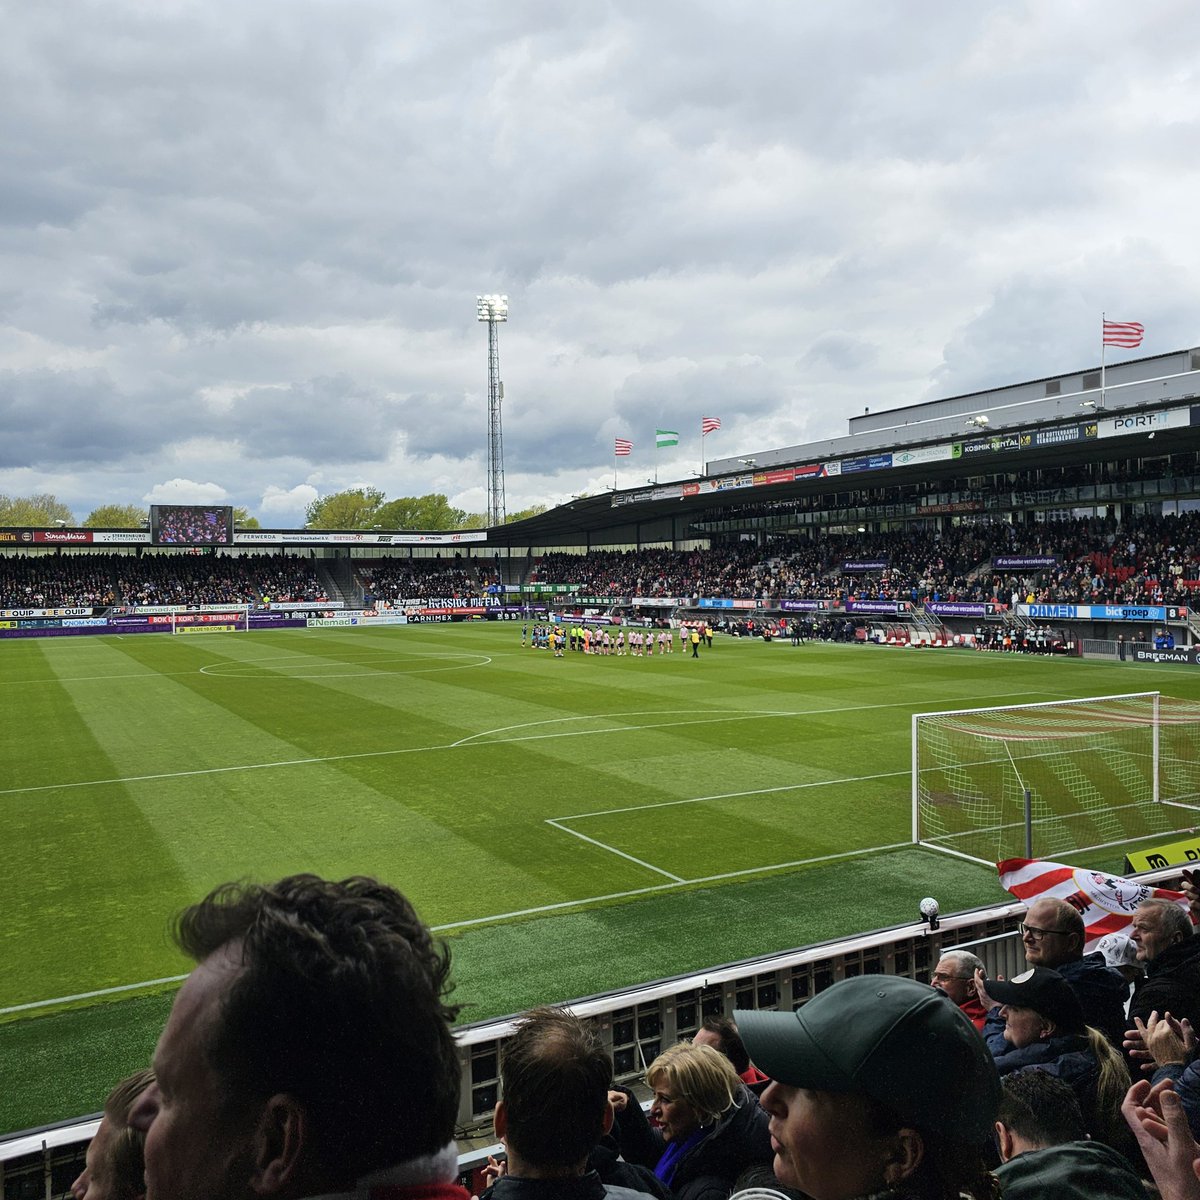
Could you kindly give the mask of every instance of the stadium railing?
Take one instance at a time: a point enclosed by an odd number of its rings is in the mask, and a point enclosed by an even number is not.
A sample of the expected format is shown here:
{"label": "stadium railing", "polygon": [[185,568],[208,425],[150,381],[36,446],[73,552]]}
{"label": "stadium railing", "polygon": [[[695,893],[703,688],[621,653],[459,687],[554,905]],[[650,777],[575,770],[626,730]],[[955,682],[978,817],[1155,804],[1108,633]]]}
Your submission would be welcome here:
{"label": "stadium railing", "polygon": [[[941,916],[936,930],[923,919],[772,955],[717,966],[690,974],[652,981],[636,987],[566,1002],[575,1014],[593,1020],[612,1053],[617,1080],[636,1081],[662,1048],[695,1032],[707,1017],[731,1012],[735,1008],[792,1009],[839,979],[867,974],[903,975],[926,983],[942,952],[959,947],[969,948],[985,962],[989,977],[1017,974],[1025,960],[1018,928],[1026,906],[1016,901]],[[0,1200],[54,1200],[63,1196],[82,1166],[85,1149],[99,1122],[99,1114],[0,1139]],[[462,1097],[459,1116],[460,1142],[473,1147],[458,1156],[463,1178],[480,1168],[494,1149],[490,1119],[498,1094],[499,1052],[517,1017],[461,1025],[456,1031],[462,1072]],[[1179,866],[1139,874],[1139,881],[1170,886],[1180,880]]]}

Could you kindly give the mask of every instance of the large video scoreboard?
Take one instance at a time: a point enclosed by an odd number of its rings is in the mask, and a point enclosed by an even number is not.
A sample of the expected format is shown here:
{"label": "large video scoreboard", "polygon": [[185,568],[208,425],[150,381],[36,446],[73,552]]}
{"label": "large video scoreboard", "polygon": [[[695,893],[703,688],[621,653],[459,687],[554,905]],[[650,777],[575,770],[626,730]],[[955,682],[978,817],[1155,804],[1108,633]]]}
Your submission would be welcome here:
{"label": "large video scoreboard", "polygon": [[229,506],[151,505],[150,512],[151,544],[158,545],[201,546],[231,546],[233,541],[233,509]]}

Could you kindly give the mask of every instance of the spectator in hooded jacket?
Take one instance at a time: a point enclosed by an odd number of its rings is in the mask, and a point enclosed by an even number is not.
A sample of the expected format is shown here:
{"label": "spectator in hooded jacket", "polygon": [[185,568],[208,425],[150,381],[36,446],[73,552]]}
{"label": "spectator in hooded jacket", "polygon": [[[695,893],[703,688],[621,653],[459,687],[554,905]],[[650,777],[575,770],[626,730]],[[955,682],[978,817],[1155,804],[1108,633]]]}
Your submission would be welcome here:
{"label": "spectator in hooded jacket", "polygon": [[1002,1079],[1002,1095],[995,1127],[1001,1165],[996,1172],[1005,1200],[1041,1200],[1052,1195],[1057,1200],[1146,1200],[1145,1188],[1126,1160],[1110,1146],[1087,1138],[1082,1112],[1069,1086],[1045,1072],[1034,1070],[1011,1074]]}

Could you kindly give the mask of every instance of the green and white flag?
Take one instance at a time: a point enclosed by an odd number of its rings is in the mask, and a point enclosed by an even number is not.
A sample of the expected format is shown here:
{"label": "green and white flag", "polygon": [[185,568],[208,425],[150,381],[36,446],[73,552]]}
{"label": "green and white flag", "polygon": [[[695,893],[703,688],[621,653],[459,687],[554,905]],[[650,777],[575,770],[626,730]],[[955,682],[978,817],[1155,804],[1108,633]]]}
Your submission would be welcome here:
{"label": "green and white flag", "polygon": [[664,448],[678,445],[679,439],[679,431],[675,431],[656,429],[656,448]]}

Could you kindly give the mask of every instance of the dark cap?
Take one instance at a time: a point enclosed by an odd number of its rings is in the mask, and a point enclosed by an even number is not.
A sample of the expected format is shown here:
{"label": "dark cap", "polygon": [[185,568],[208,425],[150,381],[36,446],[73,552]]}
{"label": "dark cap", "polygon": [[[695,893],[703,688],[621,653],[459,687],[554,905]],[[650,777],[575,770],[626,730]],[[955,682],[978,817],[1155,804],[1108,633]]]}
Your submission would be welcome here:
{"label": "dark cap", "polygon": [[1036,966],[1008,980],[988,980],[986,984],[987,994],[998,1004],[1033,1010],[1054,1023],[1058,1030],[1065,1033],[1084,1032],[1086,1021],[1079,1000],[1066,980],[1056,971],[1046,967]]}
{"label": "dark cap", "polygon": [[955,1141],[982,1139],[990,1135],[1001,1095],[998,1072],[979,1032],[959,1008],[929,986],[901,977],[874,975],[845,979],[822,992],[795,1012],[735,1011],[734,1020],[755,1065],[780,1083],[821,1091],[865,1094],[913,1126],[939,1130]]}

